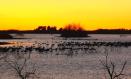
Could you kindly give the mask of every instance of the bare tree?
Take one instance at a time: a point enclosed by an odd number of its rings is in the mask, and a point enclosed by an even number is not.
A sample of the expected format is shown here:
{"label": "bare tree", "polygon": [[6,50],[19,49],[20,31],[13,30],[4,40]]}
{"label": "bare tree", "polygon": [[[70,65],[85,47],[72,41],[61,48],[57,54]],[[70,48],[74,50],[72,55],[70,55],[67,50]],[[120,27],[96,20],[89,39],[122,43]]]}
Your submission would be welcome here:
{"label": "bare tree", "polygon": [[109,55],[107,51],[105,54],[106,54],[105,57],[105,61],[100,60],[101,63],[104,68],[104,69],[107,73],[109,77],[109,79],[122,79],[123,76],[125,76],[124,71],[125,67],[127,63],[126,59],[124,62],[123,62],[121,67],[120,70],[117,70],[117,66],[116,68],[117,64],[116,63],[109,59]]}
{"label": "bare tree", "polygon": [[16,76],[21,79],[26,79],[33,78],[31,79],[36,78],[34,79],[39,78],[36,73],[37,73],[37,67],[36,69],[35,64],[31,64],[31,62],[29,56],[31,55],[24,54],[20,52],[17,52],[17,53],[10,55],[9,55],[5,58],[4,59],[4,60],[11,70],[12,69],[14,71]]}

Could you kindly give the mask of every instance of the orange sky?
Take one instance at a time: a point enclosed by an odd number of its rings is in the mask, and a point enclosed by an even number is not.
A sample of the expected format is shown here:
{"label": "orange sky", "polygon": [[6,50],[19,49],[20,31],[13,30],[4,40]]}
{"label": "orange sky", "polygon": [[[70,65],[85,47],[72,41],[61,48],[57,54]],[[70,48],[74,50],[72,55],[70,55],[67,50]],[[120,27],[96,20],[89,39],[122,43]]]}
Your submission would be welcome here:
{"label": "orange sky", "polygon": [[104,28],[109,29],[122,28],[131,29],[131,0],[0,0],[0,28],[1,30],[10,29],[17,29],[22,30],[33,29],[38,26],[41,25],[53,25],[61,27],[67,24],[71,23],[75,23],[80,24],[86,29],[93,30],[93,29]]}

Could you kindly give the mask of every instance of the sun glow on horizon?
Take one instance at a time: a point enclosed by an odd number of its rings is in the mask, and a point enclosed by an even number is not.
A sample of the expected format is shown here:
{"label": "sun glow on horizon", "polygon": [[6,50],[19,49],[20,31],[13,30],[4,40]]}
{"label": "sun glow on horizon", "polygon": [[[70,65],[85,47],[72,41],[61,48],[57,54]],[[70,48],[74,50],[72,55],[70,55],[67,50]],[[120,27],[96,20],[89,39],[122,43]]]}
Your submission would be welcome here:
{"label": "sun glow on horizon", "polygon": [[131,0],[0,0],[0,30],[12,29],[25,30],[34,29],[38,26],[44,25],[57,26],[59,28],[71,23],[81,24],[85,30],[92,30],[101,28],[106,29],[111,29],[120,28],[131,29]]}

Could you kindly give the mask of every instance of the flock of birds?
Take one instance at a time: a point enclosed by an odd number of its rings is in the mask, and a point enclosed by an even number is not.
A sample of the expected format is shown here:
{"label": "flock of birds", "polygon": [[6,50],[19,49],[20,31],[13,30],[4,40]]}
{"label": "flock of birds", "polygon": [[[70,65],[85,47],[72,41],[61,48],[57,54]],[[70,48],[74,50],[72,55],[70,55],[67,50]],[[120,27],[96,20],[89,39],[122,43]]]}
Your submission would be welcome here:
{"label": "flock of birds", "polygon": [[0,46],[0,52],[26,52],[24,53],[28,52],[32,52],[34,51],[40,53],[46,53],[53,52],[57,52],[56,55],[59,55],[64,54],[64,53],[65,49],[67,52],[65,53],[66,55],[70,55],[70,54],[72,55],[75,50],[75,52],[82,51],[97,52],[97,50],[96,49],[101,46],[116,47],[127,47],[131,46],[131,42],[82,42],[70,41],[66,42],[68,41],[62,42],[62,41],[55,43],[49,44],[51,43],[44,43],[35,41],[34,44],[33,44],[30,46],[26,45],[28,46],[21,46],[23,45],[19,46],[14,46],[4,47]]}

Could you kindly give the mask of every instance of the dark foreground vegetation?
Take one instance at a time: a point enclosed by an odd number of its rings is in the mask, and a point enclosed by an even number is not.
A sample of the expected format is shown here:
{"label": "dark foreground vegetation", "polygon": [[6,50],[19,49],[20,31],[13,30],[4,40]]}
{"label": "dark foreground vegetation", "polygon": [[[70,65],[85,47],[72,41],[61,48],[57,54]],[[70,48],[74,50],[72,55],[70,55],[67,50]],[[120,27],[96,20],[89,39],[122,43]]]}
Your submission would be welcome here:
{"label": "dark foreground vegetation", "polygon": [[[58,60],[60,63],[61,59],[58,58],[61,56],[66,56],[69,60],[65,60],[68,61],[78,56],[83,55],[85,55],[81,57],[83,57],[86,55],[87,58],[92,55],[96,55],[95,54],[99,55],[101,52],[98,51],[97,47],[103,46],[115,48],[120,47],[126,47],[131,46],[131,42],[83,42],[75,42],[71,41],[73,42],[62,42],[58,43],[58,47],[56,48],[53,47],[54,44],[50,45],[52,46],[50,48],[48,43],[39,43],[37,42],[31,46],[23,47],[25,46],[4,47],[0,47],[0,64],[3,63],[0,66],[1,70],[3,66],[7,70],[4,72],[9,72],[11,75],[16,76],[16,79],[50,79],[48,78],[40,78],[41,76],[39,75],[46,75],[47,70],[44,73],[40,71],[47,67],[51,71],[49,62],[50,64],[49,60],[48,63],[45,61],[41,61],[40,64],[36,62],[39,62],[39,59],[36,60],[33,56],[35,55],[42,57],[43,60],[46,54],[51,60],[51,58],[52,56],[52,59],[55,54],[59,60]],[[125,72],[124,72],[126,69],[128,64],[127,60],[125,60],[121,62],[119,62],[120,60],[117,61],[121,64],[119,64],[110,59],[110,55],[111,55],[109,50],[103,48],[104,52],[104,56],[102,55],[103,58],[99,59],[97,59],[97,63],[98,61],[101,68],[102,66],[101,70],[103,70],[103,71],[107,77],[100,79],[127,79],[126,76],[127,76]],[[66,65],[67,68],[74,66],[74,64],[70,61],[69,64],[63,62],[61,65],[59,64],[51,65],[51,67],[56,68],[57,68],[58,65],[58,68],[64,67],[64,69]],[[78,67],[79,65],[82,70],[84,66],[80,64],[77,64]],[[32,46],[36,44],[40,45],[38,47]],[[89,58],[88,61],[84,62],[85,63],[90,63]],[[53,79],[57,79],[55,75],[54,78],[50,78]],[[93,63],[90,65],[94,67],[95,70],[95,66],[93,66]],[[82,50],[82,52],[81,52],[77,50]],[[98,68],[99,70],[99,66],[96,66]],[[76,62],[76,60],[72,61],[75,62]],[[63,77],[61,78],[66,79],[68,78],[63,78]],[[118,69],[118,65],[120,66]],[[98,79],[97,77],[94,79]],[[88,72],[88,69],[84,69],[87,70]],[[64,66],[63,66],[63,63],[64,63]],[[51,74],[48,75],[51,76]],[[51,57],[49,57],[50,55]],[[81,60],[80,62],[82,62]],[[90,61],[92,62],[94,61]],[[86,66],[88,66],[87,64]],[[93,71],[95,72],[97,71]],[[89,75],[88,73],[87,75]],[[88,77],[86,78],[88,79]],[[42,63],[44,64],[41,64]],[[80,75],[81,77],[81,74]]]}

